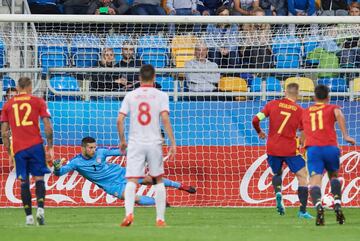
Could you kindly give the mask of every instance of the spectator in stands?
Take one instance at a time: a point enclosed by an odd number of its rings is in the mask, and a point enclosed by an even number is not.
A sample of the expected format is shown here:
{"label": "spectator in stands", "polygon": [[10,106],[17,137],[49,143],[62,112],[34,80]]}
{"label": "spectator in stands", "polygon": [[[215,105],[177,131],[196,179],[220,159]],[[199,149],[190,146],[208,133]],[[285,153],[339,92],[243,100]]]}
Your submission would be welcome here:
{"label": "spectator in stands", "polygon": [[58,14],[60,13],[59,9],[57,5],[58,0],[28,0],[29,7],[32,14]]}
{"label": "spectator in stands", "polygon": [[198,0],[197,10],[203,15],[207,16],[208,15],[215,15],[216,13],[216,11],[219,7],[224,6],[230,7],[231,3],[231,0]]}
{"label": "spectator in stands", "polygon": [[[92,75],[91,90],[94,91],[116,91],[120,88],[119,84],[114,80],[119,79],[119,73],[106,72],[104,73],[95,73]],[[101,55],[101,59],[98,64],[98,67],[109,68],[116,67],[115,61],[115,57],[114,52],[112,48],[105,48],[102,53]]]}
{"label": "spectator in stands", "polygon": [[[243,32],[244,40],[243,46],[239,49],[239,55],[241,59],[241,68],[268,68],[272,67],[272,53],[270,45],[271,41],[271,32],[269,24],[244,24],[242,28],[243,28]],[[254,16],[265,16],[265,11],[260,8],[254,8]]]}
{"label": "spectator in stands", "polygon": [[[315,4],[315,0],[288,0],[288,12],[289,16],[315,16],[316,14]],[[312,35],[317,35],[318,25],[316,24],[311,24],[310,28],[311,34]],[[295,35],[295,24],[290,24],[289,27],[290,33],[291,35]]]}
{"label": "spectator in stands", "polygon": [[[129,41],[124,41],[122,49],[122,59],[119,63],[117,67],[134,68],[139,68],[142,66],[142,62],[138,59],[136,59],[135,50],[135,44],[128,40]],[[120,90],[127,91],[128,91],[132,90],[140,85],[139,80],[139,76],[137,72],[131,72],[127,73],[121,73],[119,78],[114,81],[119,84],[120,88]]]}
{"label": "spectator in stands", "polygon": [[[235,68],[237,61],[237,55],[239,42],[238,35],[238,25],[234,24],[219,24],[215,25],[210,23],[207,27],[207,31],[206,42],[209,49],[209,60],[214,62],[221,68]],[[222,6],[217,9],[216,15],[221,16],[229,16],[230,12],[229,8],[225,6]]]}
{"label": "spectator in stands", "polygon": [[319,11],[319,15],[326,16],[344,16],[348,15],[348,7],[347,0],[321,0],[321,7],[320,5],[321,10]]}
{"label": "spectator in stands", "polygon": [[89,5],[94,0],[62,0],[59,2],[63,3],[64,7],[64,13],[67,14],[87,14]]}
{"label": "spectator in stands", "polygon": [[245,15],[245,16],[249,15],[253,15],[253,9],[257,7],[259,7],[259,0],[233,0],[234,3],[232,15]]}
{"label": "spectator in stands", "polygon": [[166,14],[165,10],[161,7],[161,0],[134,0],[133,6],[131,9],[131,13],[134,15],[166,15]]}
{"label": "spectator in stands", "polygon": [[[208,92],[217,91],[217,85],[219,81],[220,77],[220,73],[208,73],[186,73],[186,81],[189,91],[196,92]],[[200,69],[204,70],[209,69],[213,70],[214,69],[218,69],[218,65],[216,63],[212,62],[207,59],[208,49],[207,45],[203,42],[198,42],[195,46],[195,58],[185,63],[185,69]]]}
{"label": "spectator in stands", "polygon": [[9,100],[16,95],[17,95],[18,92],[16,88],[14,87],[10,87],[6,89],[6,95],[4,97],[5,101],[8,101]]}
{"label": "spectator in stands", "polygon": [[287,5],[286,0],[260,0],[260,7],[265,11],[265,15],[268,16],[284,16],[288,15],[287,10]]}
{"label": "spectator in stands", "polygon": [[[200,15],[199,11],[197,9],[197,0],[167,0],[167,1],[166,5],[169,10],[169,15],[196,15],[194,16]],[[171,34],[175,34],[175,24],[170,24],[169,27],[169,31]],[[195,25],[193,30],[194,32],[198,32],[200,31],[200,27],[199,25]]]}
{"label": "spectator in stands", "polygon": [[352,16],[360,16],[360,3],[358,2],[352,2],[349,6],[349,15]]}
{"label": "spectator in stands", "polygon": [[128,11],[129,7],[129,6],[126,0],[96,0],[92,1],[88,9],[88,14],[93,14],[100,15],[98,14],[107,15],[120,15],[124,14]]}

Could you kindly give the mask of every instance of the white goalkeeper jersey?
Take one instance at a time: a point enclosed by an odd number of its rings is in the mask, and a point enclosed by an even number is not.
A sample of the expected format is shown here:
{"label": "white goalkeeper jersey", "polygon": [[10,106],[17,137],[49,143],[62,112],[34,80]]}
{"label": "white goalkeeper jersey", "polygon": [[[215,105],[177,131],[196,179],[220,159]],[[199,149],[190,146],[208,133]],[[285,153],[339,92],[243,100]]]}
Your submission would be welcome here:
{"label": "white goalkeeper jersey", "polygon": [[130,120],[129,143],[144,144],[161,144],[162,140],[160,124],[160,114],[165,111],[169,113],[169,99],[167,94],[149,85],[142,85],[142,86],[126,94],[120,109],[119,114],[128,115],[130,116]]}

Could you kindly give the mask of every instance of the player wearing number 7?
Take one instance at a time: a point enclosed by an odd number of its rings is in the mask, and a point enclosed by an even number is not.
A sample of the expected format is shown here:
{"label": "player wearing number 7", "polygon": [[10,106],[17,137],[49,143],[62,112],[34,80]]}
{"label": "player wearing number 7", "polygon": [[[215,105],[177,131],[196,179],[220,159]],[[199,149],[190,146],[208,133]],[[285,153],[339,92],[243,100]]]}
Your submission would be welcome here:
{"label": "player wearing number 7", "polygon": [[26,224],[31,225],[35,223],[32,214],[32,206],[30,188],[29,173],[35,178],[36,195],[38,207],[36,216],[39,225],[44,225],[44,214],[45,184],[43,178],[44,174],[50,173],[45,161],[45,152],[39,126],[39,116],[44,124],[44,129],[47,141],[48,150],[50,158],[53,159],[53,131],[49,113],[46,104],[44,100],[40,98],[31,95],[32,91],[32,81],[26,77],[21,77],[18,81],[17,87],[19,94],[10,99],[4,106],[1,118],[2,124],[1,128],[3,141],[5,147],[8,151],[10,158],[12,160],[9,136],[9,128],[11,128],[13,149],[17,177],[21,182],[21,197],[26,215]]}
{"label": "player wearing number 7", "polygon": [[281,216],[285,214],[285,208],[283,203],[281,191],[282,187],[282,168],[283,162],[286,162],[291,172],[295,174],[299,182],[298,191],[298,195],[300,202],[300,210],[297,217],[302,218],[309,219],[313,218],[306,210],[308,196],[307,177],[304,158],[298,153],[298,143],[296,137],[297,130],[301,130],[301,119],[303,110],[296,102],[299,92],[299,86],[295,83],[291,83],[287,85],[285,92],[285,98],[268,102],[260,113],[254,116],[252,123],[260,138],[265,140],[266,136],[260,127],[260,121],[269,116],[269,130],[266,148],[267,146],[268,163],[271,168],[274,175],[272,179],[272,183],[275,193],[277,210]]}
{"label": "player wearing number 7", "polygon": [[124,131],[124,121],[126,116],[130,113],[129,147],[128,145],[127,156],[126,177],[128,181],[126,185],[124,194],[125,198],[125,208],[126,214],[121,226],[129,226],[133,222],[134,214],[135,189],[139,179],[145,177],[145,163],[147,162],[149,170],[149,175],[156,180],[155,186],[156,226],[165,226],[166,189],[161,177],[164,173],[162,149],[162,139],[160,125],[160,117],[162,120],[164,128],[171,142],[170,155],[175,154],[176,146],[171,125],[169,118],[169,99],[167,94],[154,88],[155,70],[152,65],[143,65],[140,70],[140,75],[141,87],[129,93],[127,93],[122,103],[118,118],[117,124],[121,145],[120,149],[124,152],[127,146]]}
{"label": "player wearing number 7", "polygon": [[338,122],[342,134],[345,141],[351,144],[355,145],[355,140],[348,135],[344,116],[339,106],[330,104],[328,104],[329,98],[329,88],[324,85],[318,85],[315,89],[315,99],[316,103],[305,110],[303,114],[303,124],[305,136],[305,146],[307,151],[308,171],[310,175],[310,193],[313,203],[317,210],[316,225],[324,225],[324,211],[321,202],[321,190],[320,188],[324,170],[328,171],[331,187],[331,193],[333,194],[335,201],[334,210],[336,214],[336,219],[339,224],[343,224],[345,222],[345,218],[341,209],[341,185],[338,176],[338,171],[340,163],[340,150],[338,146],[337,137],[335,129],[335,122]]}

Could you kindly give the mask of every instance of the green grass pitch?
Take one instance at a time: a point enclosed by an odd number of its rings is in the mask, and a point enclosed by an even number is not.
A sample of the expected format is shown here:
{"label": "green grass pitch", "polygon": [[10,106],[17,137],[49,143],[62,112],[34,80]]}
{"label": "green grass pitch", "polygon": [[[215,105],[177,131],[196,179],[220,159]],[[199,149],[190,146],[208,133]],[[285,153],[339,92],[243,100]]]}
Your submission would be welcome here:
{"label": "green grass pitch", "polygon": [[[124,208],[46,208],[46,226],[34,226],[26,227],[23,209],[0,209],[0,241],[100,241],[123,240],[149,241],[153,240],[160,241],[175,241],[186,240],[203,241],[219,240],[223,241],[234,240],[240,240],[245,241],[249,240],[304,241],[312,240],[317,241],[343,241],[359,240],[360,234],[360,208],[351,208],[343,209],[346,216],[346,223],[342,226],[335,223],[335,216],[332,211],[327,211],[325,216],[326,226],[317,228],[313,220],[301,220],[296,217],[297,209],[293,208],[287,208],[285,217],[277,215],[274,208],[169,208],[166,213],[168,226],[164,228],[155,228],[155,208],[135,208],[135,223],[130,228],[120,228],[119,226],[124,214]],[[314,209],[309,211],[314,215]]]}

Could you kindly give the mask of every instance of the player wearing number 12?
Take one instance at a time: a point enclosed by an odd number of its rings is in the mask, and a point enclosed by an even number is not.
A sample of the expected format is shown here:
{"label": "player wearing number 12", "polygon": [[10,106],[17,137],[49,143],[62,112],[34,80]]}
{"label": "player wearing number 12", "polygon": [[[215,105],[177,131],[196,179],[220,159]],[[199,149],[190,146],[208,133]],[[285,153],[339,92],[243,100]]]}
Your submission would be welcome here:
{"label": "player wearing number 12", "polygon": [[45,133],[47,141],[49,156],[53,159],[53,131],[49,113],[45,101],[42,99],[31,95],[32,91],[32,81],[26,77],[21,77],[18,81],[17,87],[19,94],[10,99],[4,106],[1,118],[2,124],[1,128],[3,141],[5,147],[8,151],[11,160],[12,160],[9,136],[9,128],[11,128],[13,149],[17,177],[21,182],[21,197],[26,215],[26,224],[30,225],[34,224],[34,220],[32,214],[29,174],[33,176],[35,180],[37,202],[38,206],[36,217],[39,225],[44,225],[44,214],[45,184],[43,178],[44,174],[51,173],[46,164],[45,152],[39,126],[39,117],[43,119]]}
{"label": "player wearing number 12", "polygon": [[330,179],[331,191],[335,199],[334,206],[334,210],[336,214],[336,219],[339,224],[343,224],[345,222],[345,218],[341,209],[341,185],[338,176],[338,171],[340,163],[340,150],[338,146],[337,137],[335,129],[335,122],[337,121],[345,141],[351,144],[355,145],[355,140],[348,135],[344,117],[340,107],[336,105],[328,104],[329,98],[329,88],[324,85],[318,85],[315,89],[315,99],[316,103],[305,110],[302,118],[305,136],[305,146],[307,151],[308,171],[310,175],[310,193],[313,203],[317,210],[316,225],[324,225],[324,211],[321,202],[321,184],[324,170],[326,170]]}
{"label": "player wearing number 12", "polygon": [[253,126],[262,140],[266,137],[265,133],[260,129],[260,121],[268,117],[270,121],[269,126],[269,132],[267,142],[267,153],[268,157],[267,161],[271,168],[274,175],[272,179],[272,183],[275,193],[277,210],[281,216],[285,214],[285,208],[283,203],[281,191],[282,185],[282,168],[283,162],[286,162],[291,172],[295,174],[299,182],[298,195],[300,202],[300,210],[298,214],[299,218],[311,219],[312,217],[306,210],[308,196],[307,177],[305,162],[301,155],[298,152],[298,143],[296,137],[297,130],[301,130],[301,119],[303,110],[296,102],[299,93],[299,86],[295,83],[291,83],[287,85],[285,92],[285,98],[278,100],[273,100],[266,104],[262,111],[257,114],[253,119]]}
{"label": "player wearing number 12", "polygon": [[145,177],[145,165],[147,161],[149,170],[149,174],[156,182],[155,186],[156,226],[165,226],[166,190],[162,178],[164,171],[162,149],[162,139],[160,125],[160,117],[162,120],[164,128],[170,140],[171,144],[169,155],[175,154],[176,146],[174,137],[169,117],[169,99],[166,93],[154,88],[155,70],[152,65],[143,65],[140,70],[140,75],[141,87],[127,94],[122,103],[119,113],[117,125],[119,134],[121,150],[125,151],[127,145],[124,132],[124,121],[126,116],[130,113],[130,120],[129,143],[127,155],[126,177],[128,181],[125,188],[125,207],[126,215],[121,225],[125,227],[130,226],[134,218],[135,189],[139,179]]}

